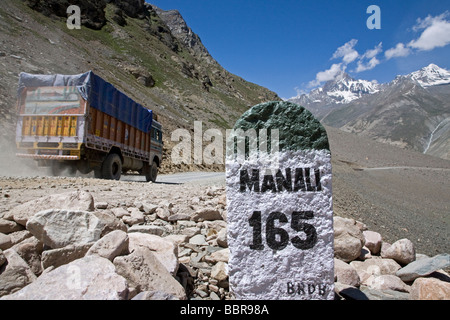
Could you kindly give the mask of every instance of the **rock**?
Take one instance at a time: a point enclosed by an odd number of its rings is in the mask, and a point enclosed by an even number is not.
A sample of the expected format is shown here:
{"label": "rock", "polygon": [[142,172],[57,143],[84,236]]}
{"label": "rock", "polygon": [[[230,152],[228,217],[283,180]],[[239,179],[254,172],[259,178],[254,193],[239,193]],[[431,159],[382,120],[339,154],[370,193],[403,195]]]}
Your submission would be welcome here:
{"label": "rock", "polygon": [[116,257],[120,255],[128,254],[129,238],[127,233],[120,230],[116,230],[109,233],[100,239],[92,245],[86,254],[86,256],[93,255],[98,255],[111,261]]}
{"label": "rock", "polygon": [[142,247],[137,247],[131,254],[124,256],[119,256],[114,259],[114,264],[118,273],[125,277],[129,283],[131,291],[137,294],[137,293],[145,291],[157,291],[172,295],[180,299],[184,300],[187,298],[184,290],[180,283],[176,281],[174,277],[168,272],[166,268],[154,254],[148,248]]}
{"label": "rock", "polygon": [[147,225],[134,225],[128,229],[128,233],[139,232],[143,233],[157,235],[157,236],[161,236],[165,233],[164,228],[160,227],[161,226]]}
{"label": "rock", "polygon": [[349,262],[354,260],[360,256],[362,248],[364,245],[364,237],[361,231],[357,226],[355,220],[336,216],[333,218],[334,230],[334,243],[335,257],[345,262]]}
{"label": "rock", "polygon": [[361,284],[366,284],[371,276],[375,276],[387,274],[394,274],[402,267],[392,259],[373,258],[363,261],[353,261],[349,264],[356,269],[360,278]]}
{"label": "rock", "polygon": [[106,202],[99,202],[95,204],[95,208],[98,209],[107,209],[108,207],[108,203]]}
{"label": "rock", "polygon": [[57,268],[61,266],[69,263],[76,260],[84,257],[92,245],[92,243],[87,244],[75,245],[69,245],[62,248],[47,250],[43,251],[41,260],[42,266],[44,270],[50,267]]}
{"label": "rock", "polygon": [[208,243],[206,241],[205,236],[201,234],[198,234],[189,239],[189,243],[191,244],[198,245],[208,245]]}
{"label": "rock", "polygon": [[6,262],[6,258],[5,255],[4,255],[2,250],[0,248],[0,267]]}
{"label": "rock", "polygon": [[368,284],[370,288],[378,290],[391,290],[405,292],[409,292],[410,290],[409,286],[404,283],[400,278],[394,275],[388,274],[390,275],[380,275],[372,277],[371,281]]}
{"label": "rock", "polygon": [[0,218],[0,233],[7,234],[17,231],[24,229],[22,228],[24,227],[20,225],[14,221],[7,220],[2,218]]}
{"label": "rock", "polygon": [[121,300],[128,299],[129,292],[126,279],[115,272],[115,267],[112,262],[107,259],[95,255],[82,258],[43,274],[36,281],[17,292],[2,298],[10,300]]}
{"label": "rock", "polygon": [[[81,8],[81,23],[82,25],[92,29],[99,30],[106,24],[107,20],[105,15],[106,1],[96,1],[80,0],[75,3]],[[64,18],[62,19],[67,19],[67,10],[68,4],[59,0],[48,0],[44,1],[27,1],[26,4],[31,8],[47,16],[56,16]]]}
{"label": "rock", "polygon": [[190,215],[179,213],[172,215],[168,217],[168,221],[172,222],[175,221],[184,220],[188,220],[192,217]]}
{"label": "rock", "polygon": [[417,278],[411,287],[411,300],[450,300],[450,282],[445,282],[435,278]]}
{"label": "rock", "polygon": [[360,283],[360,279],[358,274],[354,267],[340,260],[335,258],[334,261],[335,273],[335,277],[337,282],[355,287],[359,287]]}
{"label": "rock", "polygon": [[155,212],[158,207],[157,205],[144,201],[142,203],[142,207],[143,211],[147,214],[153,214]]}
{"label": "rock", "polygon": [[42,211],[31,217],[27,224],[27,229],[37,238],[52,249],[64,247],[68,245],[79,245],[97,241],[100,238],[104,225],[93,213],[84,211],[76,211],[53,209]]}
{"label": "rock", "polygon": [[20,257],[16,251],[12,249],[9,249],[2,252],[7,262],[2,267],[0,275],[0,296],[8,295],[17,291],[28,285],[37,279],[36,277],[26,262]]}
{"label": "rock", "polygon": [[223,262],[228,263],[229,259],[230,251],[227,247],[226,249],[219,250],[212,253],[213,254],[207,255],[205,257],[205,261],[209,263],[213,263],[214,264],[218,262]]}
{"label": "rock", "polygon": [[155,300],[159,301],[166,300],[181,300],[179,299],[173,295],[164,292],[156,291],[143,291],[145,292],[141,292],[131,299],[134,300]]}
{"label": "rock", "polygon": [[10,235],[5,235],[7,234],[0,233],[0,250],[4,250],[8,249],[13,245],[12,240]]}
{"label": "rock", "polygon": [[19,243],[13,246],[12,249],[16,251],[19,255],[29,266],[33,273],[37,276],[41,274],[43,269],[41,262],[41,256],[44,248],[44,244],[35,237],[30,237]]}
{"label": "rock", "polygon": [[119,208],[112,208],[111,210],[116,217],[119,218],[124,218],[122,217],[126,216],[131,214],[125,209],[121,207],[117,207]]}
{"label": "rock", "polygon": [[372,231],[363,231],[363,233],[365,240],[365,247],[366,247],[370,250],[371,254],[375,255],[379,254],[380,250],[381,250],[382,238],[380,234],[376,232]]}
{"label": "rock", "polygon": [[122,220],[118,218],[109,210],[104,210],[100,211],[96,211],[92,213],[101,220],[104,225],[104,227],[102,231],[101,236],[103,236],[106,234],[115,230],[120,230],[126,232],[128,228]]}
{"label": "rock", "polygon": [[362,291],[357,288],[356,287],[345,284],[343,284],[339,282],[335,282],[335,292],[337,296],[343,298],[347,300],[369,300],[367,296]]}
{"label": "rock", "polygon": [[404,267],[396,272],[396,275],[401,278],[404,282],[408,282],[413,281],[418,278],[426,276],[440,269],[444,269],[450,266],[450,254],[442,254],[429,258],[423,258],[419,260],[413,262]]}
{"label": "rock", "polygon": [[415,254],[415,249],[414,245],[410,240],[406,239],[402,239],[393,243],[390,247],[383,251],[382,256],[384,258],[389,258],[393,259],[402,265],[406,265],[412,262],[416,259]]}
{"label": "rock", "polygon": [[222,228],[217,235],[216,242],[217,240],[217,243],[220,247],[227,248],[228,246],[227,228]]}
{"label": "rock", "polygon": [[129,233],[129,251],[131,252],[139,248],[146,248],[152,251],[155,256],[166,268],[169,273],[173,275],[176,275],[178,268],[179,263],[178,260],[178,247],[172,241],[159,237],[159,236],[141,233]]}
{"label": "rock", "polygon": [[202,221],[209,220],[207,221],[218,220],[223,220],[222,216],[218,210],[211,208],[203,208],[201,209],[196,211],[190,218],[194,221]]}
{"label": "rock", "polygon": [[137,208],[133,208],[135,207],[131,208],[130,215],[123,216],[122,218],[123,222],[124,222],[130,226],[137,224],[143,223],[145,221],[144,214]]}
{"label": "rock", "polygon": [[54,194],[30,201],[16,207],[11,210],[8,215],[8,220],[13,220],[25,227],[28,219],[38,212],[50,209],[65,209],[73,211],[94,211],[94,199],[90,193],[82,191],[73,192],[64,194]]}
{"label": "rock", "polygon": [[169,218],[172,214],[169,209],[170,208],[164,207],[158,207],[155,211],[156,215],[161,219],[165,221],[168,221]]}
{"label": "rock", "polygon": [[409,293],[401,292],[393,290],[379,290],[375,289],[365,286],[361,286],[360,289],[362,293],[366,296],[368,300],[410,300],[410,295]]}
{"label": "rock", "polygon": [[228,266],[225,262],[219,261],[221,262],[216,263],[211,270],[211,277],[218,280],[219,282],[221,281],[225,281],[228,277]]}

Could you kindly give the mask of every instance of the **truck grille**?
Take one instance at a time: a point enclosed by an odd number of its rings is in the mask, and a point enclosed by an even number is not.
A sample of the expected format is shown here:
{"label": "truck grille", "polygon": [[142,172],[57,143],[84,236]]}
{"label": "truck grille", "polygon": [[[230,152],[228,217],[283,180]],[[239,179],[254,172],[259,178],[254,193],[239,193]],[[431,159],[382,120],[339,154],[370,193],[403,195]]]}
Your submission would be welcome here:
{"label": "truck grille", "polygon": [[55,148],[55,149],[59,148],[59,143],[57,142],[38,142],[37,145],[38,148]]}

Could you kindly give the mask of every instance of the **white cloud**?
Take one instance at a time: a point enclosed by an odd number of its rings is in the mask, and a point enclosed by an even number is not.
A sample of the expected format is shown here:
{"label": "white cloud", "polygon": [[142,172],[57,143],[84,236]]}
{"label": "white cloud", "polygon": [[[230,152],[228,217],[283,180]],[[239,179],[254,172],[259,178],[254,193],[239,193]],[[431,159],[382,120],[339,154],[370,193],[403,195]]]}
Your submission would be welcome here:
{"label": "white cloud", "polygon": [[348,64],[352,62],[357,59],[359,55],[357,51],[353,47],[357,44],[358,40],[354,39],[353,39],[348,42],[343,45],[343,46],[339,47],[333,55],[332,59],[344,58],[342,59],[345,64]]}
{"label": "white cloud", "polygon": [[363,54],[362,58],[372,59],[373,58],[377,55],[382,51],[382,42],[380,42],[374,49],[370,49],[368,50]]}
{"label": "white cloud", "polygon": [[404,57],[408,56],[411,52],[410,48],[406,47],[405,46],[403,43],[399,43],[393,48],[389,49],[385,51],[385,56],[387,60],[397,57]]}
{"label": "white cloud", "polygon": [[380,62],[376,57],[372,57],[368,62],[364,63],[363,60],[359,60],[357,64],[357,67],[355,71],[357,73],[375,68]]}
{"label": "white cloud", "polygon": [[318,86],[323,82],[328,81],[335,79],[335,77],[343,71],[345,70],[345,65],[342,69],[342,63],[338,63],[340,64],[334,64],[327,70],[319,72],[316,75],[316,79],[312,81],[309,82],[308,87],[311,88]]}
{"label": "white cloud", "polygon": [[380,62],[376,57],[381,51],[382,53],[382,42],[379,43],[379,44],[372,49],[367,50],[359,59],[357,63],[357,67],[355,71],[357,73],[375,68]]}
{"label": "white cloud", "polygon": [[442,14],[436,17],[428,16],[424,19],[417,19],[417,25],[413,27],[413,31],[418,31],[423,29],[423,31],[419,38],[408,43],[408,46],[415,49],[427,51],[439,47],[443,47],[450,44],[450,21],[446,19],[450,16],[448,10]]}

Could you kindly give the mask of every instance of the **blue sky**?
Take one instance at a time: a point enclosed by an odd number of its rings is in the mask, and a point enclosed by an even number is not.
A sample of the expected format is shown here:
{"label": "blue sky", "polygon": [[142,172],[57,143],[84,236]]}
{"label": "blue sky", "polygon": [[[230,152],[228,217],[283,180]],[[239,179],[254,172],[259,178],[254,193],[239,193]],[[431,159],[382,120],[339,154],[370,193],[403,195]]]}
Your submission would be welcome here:
{"label": "blue sky", "polygon": [[[350,1],[312,0],[229,0],[225,1],[203,0],[150,0],[149,2],[164,10],[177,9],[194,32],[198,34],[211,55],[227,70],[245,79],[273,90],[281,97],[288,98],[322,85],[326,81],[333,78],[340,70],[344,70],[354,77],[367,80],[376,80],[381,83],[392,81],[397,74],[407,74],[433,63],[450,70],[450,0],[354,0]],[[380,10],[380,19],[371,22],[380,21],[381,29],[369,29],[366,22],[375,12],[366,13],[370,5],[377,5]]]}

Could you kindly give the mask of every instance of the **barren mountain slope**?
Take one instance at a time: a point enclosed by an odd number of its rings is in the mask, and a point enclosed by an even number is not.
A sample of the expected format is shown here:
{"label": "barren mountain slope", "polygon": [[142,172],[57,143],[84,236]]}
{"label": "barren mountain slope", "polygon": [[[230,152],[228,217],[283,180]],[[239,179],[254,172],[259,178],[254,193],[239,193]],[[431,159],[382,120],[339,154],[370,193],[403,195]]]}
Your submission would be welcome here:
{"label": "barren mountain slope", "polygon": [[449,235],[450,225],[450,161],[429,156],[413,151],[405,150],[353,134],[347,133],[331,127],[327,127],[332,152],[333,166],[333,202],[335,214],[359,220],[367,224],[371,230],[378,231],[388,242],[403,238],[408,238],[416,244],[418,252],[426,253],[432,255],[437,253],[450,252],[450,239]]}

